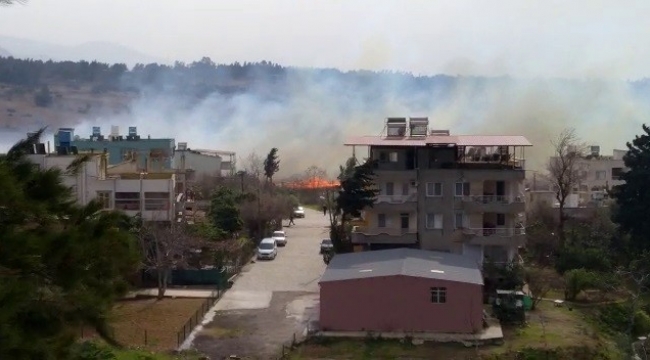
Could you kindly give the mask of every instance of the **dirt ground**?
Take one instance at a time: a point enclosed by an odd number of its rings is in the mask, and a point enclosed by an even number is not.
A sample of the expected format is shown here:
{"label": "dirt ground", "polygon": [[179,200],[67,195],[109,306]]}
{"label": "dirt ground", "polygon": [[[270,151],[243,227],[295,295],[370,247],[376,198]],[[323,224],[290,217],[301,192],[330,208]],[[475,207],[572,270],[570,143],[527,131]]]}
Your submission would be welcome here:
{"label": "dirt ground", "polygon": [[[175,349],[177,345],[177,332],[202,305],[205,299],[166,298],[162,300],[150,299],[144,299],[123,301],[117,304],[111,316],[111,325],[114,331],[114,335],[117,341],[127,346],[144,347],[151,350],[164,351]],[[84,337],[93,337],[92,331],[84,330]]]}
{"label": "dirt ground", "polygon": [[256,360],[277,359],[281,350],[276,344],[283,343],[289,345],[295,333],[296,339],[300,340],[306,328],[306,324],[298,322],[287,311],[287,304],[309,294],[296,292],[274,292],[270,306],[264,309],[246,310],[230,310],[217,312],[213,322],[208,325],[199,333],[194,341],[194,345],[213,360],[219,360],[227,358],[232,355],[237,355],[243,360]]}

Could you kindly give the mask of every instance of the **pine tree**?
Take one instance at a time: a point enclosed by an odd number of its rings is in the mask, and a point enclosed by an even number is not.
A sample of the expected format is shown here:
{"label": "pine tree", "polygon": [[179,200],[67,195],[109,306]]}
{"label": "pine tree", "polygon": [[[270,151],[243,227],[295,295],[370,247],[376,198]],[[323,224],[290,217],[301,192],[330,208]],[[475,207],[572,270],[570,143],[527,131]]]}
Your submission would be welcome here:
{"label": "pine tree", "polygon": [[[346,221],[352,218],[361,216],[361,211],[365,208],[373,206],[377,195],[379,191],[376,187],[374,180],[375,176],[374,172],[375,162],[368,158],[363,164],[355,166],[353,172],[342,170],[340,189],[336,201],[337,212],[340,212],[340,228],[333,233],[332,241],[336,252],[342,252],[351,251],[351,243],[347,240]],[[353,164],[348,160],[347,165]]]}
{"label": "pine tree", "polygon": [[279,167],[280,161],[278,157],[278,149],[273,147],[268,154],[264,162],[264,169],[265,177],[268,179],[269,183],[273,183],[273,176],[279,171]]}
{"label": "pine tree", "polygon": [[643,125],[644,134],[637,136],[631,143],[627,143],[628,151],[623,159],[627,171],[623,173],[622,178],[624,184],[614,187],[612,192],[617,202],[618,208],[614,215],[614,221],[620,225],[622,230],[629,232],[634,250],[650,250],[650,151],[650,127]]}
{"label": "pine tree", "polygon": [[109,334],[107,319],[114,302],[126,292],[128,287],[125,279],[136,271],[138,260],[136,243],[129,231],[129,219],[120,213],[100,211],[102,206],[94,201],[84,207],[76,205],[71,196],[71,189],[62,184],[61,171],[57,169],[40,169],[25,157],[29,150],[39,140],[42,130],[13,146],[6,155],[0,156],[0,235],[0,326],[0,359],[65,359],[77,338],[81,325],[93,328],[110,343],[115,343]]}

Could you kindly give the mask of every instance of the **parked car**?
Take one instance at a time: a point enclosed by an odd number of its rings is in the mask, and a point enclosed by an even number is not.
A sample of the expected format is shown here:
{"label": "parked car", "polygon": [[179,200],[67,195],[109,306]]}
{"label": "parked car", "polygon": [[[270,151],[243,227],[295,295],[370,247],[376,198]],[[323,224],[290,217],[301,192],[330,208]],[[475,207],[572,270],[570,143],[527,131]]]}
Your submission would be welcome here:
{"label": "parked car", "polygon": [[298,206],[294,211],[294,216],[297,218],[304,218],[305,216],[305,212],[303,207],[302,206]]}
{"label": "parked car", "polygon": [[285,246],[287,242],[287,236],[285,232],[283,231],[274,231],[272,235],[272,237],[276,242],[278,246]]}
{"label": "parked car", "polygon": [[320,254],[333,250],[333,244],[331,240],[332,239],[324,239],[321,241],[320,248]]}
{"label": "parked car", "polygon": [[259,243],[257,250],[257,259],[260,260],[264,259],[273,260],[277,257],[277,245],[276,241],[272,238],[265,238]]}

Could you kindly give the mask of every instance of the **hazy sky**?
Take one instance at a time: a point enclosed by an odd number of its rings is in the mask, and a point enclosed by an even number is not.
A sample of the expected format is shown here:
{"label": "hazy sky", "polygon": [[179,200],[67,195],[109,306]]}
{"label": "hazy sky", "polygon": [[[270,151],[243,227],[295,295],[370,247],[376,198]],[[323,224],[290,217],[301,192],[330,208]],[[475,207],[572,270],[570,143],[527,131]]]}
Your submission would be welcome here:
{"label": "hazy sky", "polygon": [[581,0],[565,1],[501,0],[497,1],[465,0],[344,0],[30,0],[28,5],[0,8],[0,34],[70,45],[93,41],[108,41],[128,46],[151,55],[171,60],[193,61],[207,55],[217,62],[270,60],[288,65],[327,67],[406,70],[418,73],[478,74],[497,75],[589,77],[603,75],[624,78],[639,78],[650,74],[650,0],[628,1]]}

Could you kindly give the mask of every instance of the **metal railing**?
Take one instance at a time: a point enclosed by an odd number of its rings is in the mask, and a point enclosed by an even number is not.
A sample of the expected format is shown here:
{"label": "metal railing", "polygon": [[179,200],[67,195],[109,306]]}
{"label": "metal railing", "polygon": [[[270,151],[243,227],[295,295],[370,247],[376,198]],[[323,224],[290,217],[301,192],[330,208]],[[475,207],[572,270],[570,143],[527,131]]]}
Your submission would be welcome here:
{"label": "metal railing", "polygon": [[463,229],[463,233],[467,235],[482,236],[490,236],[509,237],[523,235],[527,234],[524,227],[516,227],[514,228],[467,228]]}
{"label": "metal railing", "polygon": [[402,195],[377,195],[375,202],[377,203],[381,203],[400,204],[417,200],[417,195],[415,192],[414,194]]}
{"label": "metal railing", "polygon": [[504,205],[516,203],[524,203],[524,196],[491,195],[471,195],[469,196],[463,196],[462,199],[465,202],[474,202],[484,204],[504,204]]}
{"label": "metal railing", "polygon": [[383,235],[399,236],[407,234],[412,234],[417,233],[417,229],[388,228],[384,227],[383,228],[379,227],[375,227],[355,226],[352,231],[354,233],[359,233],[367,235],[380,235],[385,234]]}

